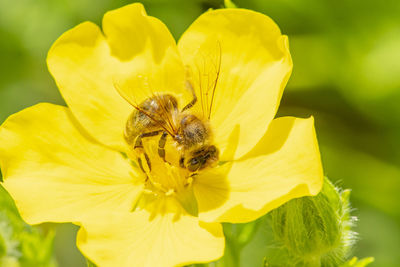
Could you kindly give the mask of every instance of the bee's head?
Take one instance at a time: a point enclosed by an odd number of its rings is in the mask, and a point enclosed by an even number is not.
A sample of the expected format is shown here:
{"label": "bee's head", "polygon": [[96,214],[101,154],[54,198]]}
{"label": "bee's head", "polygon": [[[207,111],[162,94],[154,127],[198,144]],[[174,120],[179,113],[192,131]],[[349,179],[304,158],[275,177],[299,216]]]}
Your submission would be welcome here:
{"label": "bee's head", "polygon": [[218,163],[219,156],[219,152],[217,148],[213,145],[203,147],[194,151],[191,153],[189,158],[186,163],[186,167],[189,171],[194,172],[205,168],[214,165],[217,161]]}

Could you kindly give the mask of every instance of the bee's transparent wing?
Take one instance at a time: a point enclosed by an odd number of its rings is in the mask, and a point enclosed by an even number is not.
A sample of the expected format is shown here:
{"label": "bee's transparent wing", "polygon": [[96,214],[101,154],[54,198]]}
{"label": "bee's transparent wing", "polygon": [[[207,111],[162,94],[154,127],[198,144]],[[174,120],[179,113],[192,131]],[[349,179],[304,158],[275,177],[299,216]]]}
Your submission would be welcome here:
{"label": "bee's transparent wing", "polygon": [[202,116],[207,119],[210,119],[213,109],[218,82],[220,76],[221,68],[221,44],[218,40],[215,44],[215,49],[212,49],[213,53],[205,54],[200,54],[195,57],[194,64],[187,68],[187,76],[188,81],[187,88],[193,92],[194,98],[196,98],[201,110]]}

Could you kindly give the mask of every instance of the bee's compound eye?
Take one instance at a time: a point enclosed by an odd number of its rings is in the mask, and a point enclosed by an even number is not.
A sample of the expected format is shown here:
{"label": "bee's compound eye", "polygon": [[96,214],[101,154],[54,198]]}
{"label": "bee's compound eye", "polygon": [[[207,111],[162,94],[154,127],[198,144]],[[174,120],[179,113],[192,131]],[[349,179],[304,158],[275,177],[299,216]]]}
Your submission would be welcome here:
{"label": "bee's compound eye", "polygon": [[189,162],[189,164],[187,168],[188,168],[188,170],[193,172],[194,171],[198,170],[200,166],[200,160],[196,158],[192,158]]}

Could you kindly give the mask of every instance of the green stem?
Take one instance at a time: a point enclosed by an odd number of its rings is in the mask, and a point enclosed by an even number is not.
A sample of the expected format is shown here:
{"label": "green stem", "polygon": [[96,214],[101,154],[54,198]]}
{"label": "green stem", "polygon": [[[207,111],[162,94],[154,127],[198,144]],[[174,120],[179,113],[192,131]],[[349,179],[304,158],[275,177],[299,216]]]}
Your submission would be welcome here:
{"label": "green stem", "polygon": [[240,257],[241,245],[239,241],[238,242],[239,230],[238,225],[234,224],[229,224],[231,225],[226,225],[226,229],[224,229],[226,234],[226,247],[224,259],[222,266],[225,267],[240,267]]}
{"label": "green stem", "polygon": [[230,240],[229,245],[227,245],[227,249],[229,250],[232,261],[231,265],[225,267],[231,267],[229,266],[236,267],[240,267],[240,250],[241,250],[239,246],[235,240]]}

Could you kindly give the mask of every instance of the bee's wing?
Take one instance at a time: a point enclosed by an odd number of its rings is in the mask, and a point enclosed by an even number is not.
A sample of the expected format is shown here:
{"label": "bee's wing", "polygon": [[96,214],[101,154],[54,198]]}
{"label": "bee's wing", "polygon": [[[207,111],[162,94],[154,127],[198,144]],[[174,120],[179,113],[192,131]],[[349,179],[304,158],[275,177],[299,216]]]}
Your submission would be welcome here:
{"label": "bee's wing", "polygon": [[178,132],[178,128],[176,124],[176,119],[177,114],[176,113],[177,103],[173,103],[171,98],[167,97],[163,97],[159,94],[153,93],[153,98],[157,101],[159,108],[160,106],[160,110],[157,114],[165,123],[164,130],[174,137]]}
{"label": "bee's wing", "polygon": [[203,117],[207,119],[210,119],[212,113],[213,107],[215,100],[215,95],[221,70],[221,44],[218,40],[215,45],[214,53],[211,53],[206,55],[202,54],[197,56],[194,64],[188,67],[188,77],[189,83],[188,89],[193,91],[193,94],[195,94],[199,103]]}
{"label": "bee's wing", "polygon": [[[171,112],[167,112],[172,108],[173,104],[169,101],[168,101],[159,94],[155,93],[150,89],[149,97],[155,100],[160,108],[160,111],[153,114],[145,110],[137,103],[125,94],[125,93],[119,86],[115,81],[114,86],[121,96],[130,103],[132,107],[136,109],[138,112],[142,113],[146,116],[152,121],[165,131],[172,136],[175,136],[177,133],[177,128],[175,125],[175,120],[172,116]],[[164,124],[159,121],[160,119],[166,123]]]}

